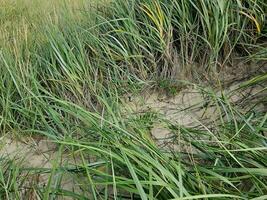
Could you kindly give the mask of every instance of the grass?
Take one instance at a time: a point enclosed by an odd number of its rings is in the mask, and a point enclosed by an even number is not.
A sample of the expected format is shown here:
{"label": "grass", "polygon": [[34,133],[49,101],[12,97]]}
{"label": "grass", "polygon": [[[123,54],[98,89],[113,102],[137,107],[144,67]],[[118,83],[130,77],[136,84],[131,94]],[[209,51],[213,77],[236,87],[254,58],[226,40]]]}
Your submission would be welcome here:
{"label": "grass", "polygon": [[[161,199],[266,199],[267,189],[266,130],[266,70],[262,68],[255,74],[250,72],[247,77],[238,87],[227,92],[217,87],[224,81],[220,78],[226,67],[236,71],[238,61],[257,66],[264,65],[266,58],[266,18],[267,4],[263,1],[225,1],[215,0],[195,1],[133,0],[102,1],[96,4],[85,0],[73,1],[66,0],[48,1],[16,0],[12,1],[0,0],[1,5],[0,12],[0,129],[2,135],[11,135],[18,132],[20,137],[33,136],[44,136],[57,144],[57,152],[50,168],[24,167],[23,158],[17,157],[12,159],[3,154],[0,159],[0,199],[57,199],[69,197],[71,199],[140,199],[144,200]],[[196,120],[197,125],[190,127],[170,121],[158,113],[149,112],[133,114],[123,107],[123,93],[141,93],[142,88],[154,88],[172,95],[178,94],[182,87],[195,88],[203,95],[203,101],[187,110],[215,108],[214,120]],[[156,124],[163,124],[171,133],[172,145],[177,148],[161,148],[151,135],[151,129]],[[233,102],[232,100],[239,92],[251,90],[257,88],[256,94],[249,94]],[[42,184],[39,180],[44,176],[49,179]],[[71,189],[65,186],[66,179],[71,183]],[[211,80],[213,86],[207,85],[207,80]]]}

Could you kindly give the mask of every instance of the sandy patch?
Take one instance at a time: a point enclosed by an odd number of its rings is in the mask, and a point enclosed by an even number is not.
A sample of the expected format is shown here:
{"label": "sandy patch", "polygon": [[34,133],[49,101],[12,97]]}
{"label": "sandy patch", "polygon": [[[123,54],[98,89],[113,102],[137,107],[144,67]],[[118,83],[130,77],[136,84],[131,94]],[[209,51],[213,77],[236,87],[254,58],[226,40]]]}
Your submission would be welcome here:
{"label": "sandy patch", "polygon": [[55,156],[54,154],[56,153],[56,148],[57,148],[55,144],[48,140],[44,139],[38,141],[33,139],[29,137],[24,137],[23,140],[21,138],[20,140],[6,136],[2,136],[0,140],[0,155],[4,157],[7,157],[11,159],[22,159],[25,161],[23,162],[25,167],[38,167],[51,168],[52,166],[51,162]]}
{"label": "sandy patch", "polygon": [[[254,104],[253,102],[258,100],[259,96],[257,96],[260,92],[262,95],[263,86],[259,86],[242,89],[237,89],[241,86],[237,83],[231,86],[227,89],[214,92],[209,91],[203,92],[203,90],[199,88],[190,88],[180,91],[177,95],[170,97],[166,94],[153,91],[148,91],[142,95],[130,97],[133,100],[124,102],[132,114],[136,114],[140,113],[141,114],[150,111],[159,113],[163,119],[168,119],[171,123],[188,128],[198,126],[204,127],[205,126],[208,128],[215,125],[221,116],[225,114],[220,104],[222,103],[226,106],[237,107],[239,111],[244,113]],[[173,135],[168,128],[161,124],[155,124],[151,131],[151,133],[158,145],[163,147],[172,144]],[[260,104],[254,109],[266,110],[266,105]],[[172,145],[173,149],[184,149],[184,147],[179,147],[176,145]]]}
{"label": "sandy patch", "polygon": [[[53,168],[53,165],[60,166],[75,166],[76,163],[82,161],[78,158],[74,159],[72,155],[71,155],[66,152],[60,152],[57,145],[53,142],[49,140],[44,138],[40,139],[34,139],[30,137],[24,136],[23,139],[13,138],[9,136],[2,136],[0,139],[0,157],[12,160],[16,160],[19,165],[21,169],[24,168],[46,169],[49,170]],[[42,187],[46,186],[48,182],[51,175],[50,173],[42,173],[42,171],[39,173],[31,173],[31,175],[26,175],[28,176],[27,180],[23,185],[24,189],[21,189],[22,193],[22,196],[29,196],[32,200],[39,199],[34,188],[31,187]],[[61,184],[61,189],[68,191],[74,191],[78,194],[82,194],[82,193],[78,185],[68,173],[64,173],[62,177]],[[67,200],[73,198],[65,197],[60,197],[57,199],[62,199]],[[26,170],[25,173],[31,172]],[[60,176],[57,173],[56,176]]]}

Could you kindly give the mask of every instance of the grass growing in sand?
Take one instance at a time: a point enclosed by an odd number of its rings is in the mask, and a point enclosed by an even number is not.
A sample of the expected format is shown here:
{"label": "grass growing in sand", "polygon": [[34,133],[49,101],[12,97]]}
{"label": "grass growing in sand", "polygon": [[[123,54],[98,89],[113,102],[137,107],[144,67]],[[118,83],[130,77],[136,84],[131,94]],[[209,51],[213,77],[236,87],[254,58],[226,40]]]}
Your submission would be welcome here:
{"label": "grass growing in sand", "polygon": [[[49,161],[49,165],[32,166],[27,165],[27,156],[20,152],[14,156],[8,155],[1,149],[0,166],[0,199],[140,199],[144,200],[161,199],[266,199],[267,185],[266,133],[267,129],[266,100],[266,19],[267,5],[264,1],[240,0],[231,1],[209,0],[204,1],[126,0],[103,1],[95,3],[84,0],[75,1],[65,0],[50,1],[32,0],[0,0],[0,126],[3,144],[5,137],[32,138],[37,141],[44,138],[54,144],[52,153],[41,152]],[[136,112],[125,101],[125,95],[132,101],[133,96],[142,96],[145,90],[150,94],[155,90],[168,100],[183,90],[194,91],[203,98],[186,108],[172,107],[177,113],[188,112],[192,114],[194,123],[188,125],[169,119],[168,114],[161,113],[154,109],[146,109]],[[162,141],[158,141],[152,133],[155,126],[160,126],[169,136]],[[229,80],[229,73],[239,72]],[[201,116],[194,115],[199,111],[203,112]],[[212,114],[206,120],[206,113]]]}

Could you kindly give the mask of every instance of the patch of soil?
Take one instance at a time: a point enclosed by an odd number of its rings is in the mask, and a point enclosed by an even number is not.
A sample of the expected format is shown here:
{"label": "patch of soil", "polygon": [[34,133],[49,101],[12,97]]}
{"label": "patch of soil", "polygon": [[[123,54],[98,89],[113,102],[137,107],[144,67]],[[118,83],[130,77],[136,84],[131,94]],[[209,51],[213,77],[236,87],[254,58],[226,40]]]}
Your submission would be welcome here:
{"label": "patch of soil", "polygon": [[[257,96],[258,92],[263,90],[264,86],[257,86],[244,89],[237,89],[241,86],[239,83],[235,83],[226,89],[222,89],[215,92],[208,92],[210,91],[203,92],[203,90],[199,88],[188,88],[181,91],[176,95],[171,97],[169,95],[155,91],[145,91],[142,95],[130,97],[131,101],[130,102],[128,97],[125,102],[126,107],[130,110],[130,112],[135,114],[148,112],[155,112],[160,114],[162,118],[170,121],[171,123],[189,128],[198,126],[205,127],[203,126],[209,127],[216,124],[223,111],[219,105],[220,101],[226,101],[223,103],[233,106],[238,106],[240,112],[244,113],[253,105],[253,101],[257,100]],[[173,135],[169,129],[169,128],[161,124],[155,124],[151,131],[152,136],[156,140],[158,145],[163,147],[172,143]],[[253,109],[264,110],[266,106],[262,104]],[[177,145],[171,147],[177,150]],[[223,99],[223,95],[228,98]]]}
{"label": "patch of soil", "polygon": [[[82,163],[80,159],[75,159],[70,155],[66,152],[60,152],[57,145],[53,142],[49,140],[44,138],[40,139],[36,139],[29,137],[24,136],[24,137],[19,139],[8,136],[2,136],[0,139],[0,157],[12,160],[18,161],[20,169],[21,168],[49,169],[48,170],[52,169],[55,164],[64,166],[64,163],[68,164],[69,166],[74,165],[78,162]],[[35,187],[38,185],[41,187],[46,186],[48,182],[51,174],[49,173],[36,173],[36,175],[30,175],[24,185],[25,188],[23,192],[23,196],[29,196],[33,199],[39,199],[35,193],[32,193],[34,189],[31,187]],[[72,178],[65,173],[61,182],[61,188],[68,191],[75,191],[81,194],[83,193],[78,186],[78,184],[75,184]],[[68,200],[73,199],[68,197],[61,197],[60,199]]]}

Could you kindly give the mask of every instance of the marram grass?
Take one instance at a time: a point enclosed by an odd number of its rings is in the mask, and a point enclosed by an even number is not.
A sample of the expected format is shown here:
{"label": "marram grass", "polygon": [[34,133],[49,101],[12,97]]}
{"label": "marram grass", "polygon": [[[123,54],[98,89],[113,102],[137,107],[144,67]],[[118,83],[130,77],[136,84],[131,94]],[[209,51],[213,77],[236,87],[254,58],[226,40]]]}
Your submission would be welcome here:
{"label": "marram grass", "polygon": [[[152,86],[155,80],[167,79],[169,83],[186,78],[191,74],[200,78],[229,65],[234,68],[236,61],[241,59],[259,66],[266,58],[266,16],[267,6],[265,1],[245,0],[224,1],[218,0],[193,1],[141,0],[91,2],[85,1],[24,1],[20,0],[8,1],[0,1],[0,126],[2,135],[16,133],[23,135],[45,136],[58,145],[58,154],[51,168],[25,168],[20,159],[13,159],[0,155],[0,198],[9,200],[18,199],[59,199],[63,198],[78,199],[140,199],[144,200],[161,199],[266,199],[267,190],[266,129],[266,73],[263,69],[258,75],[248,74],[253,78],[240,84],[240,88],[224,93],[204,86],[194,85],[205,97],[205,101],[198,105],[202,109],[208,106],[216,107],[219,118],[212,123],[199,122],[198,126],[189,128],[162,118],[158,113],[129,114],[122,108],[121,99],[124,92],[138,92],[143,86]],[[151,127],[156,123],[163,123],[171,132],[174,145],[186,144],[191,151],[181,149],[173,151],[160,148],[150,135]],[[242,98],[236,105],[229,101],[237,92],[256,87],[261,87],[257,94]],[[78,159],[80,162],[72,163],[62,160],[63,153]],[[73,188],[65,189],[63,181],[67,178],[71,179]],[[48,174],[48,181],[44,184],[40,184],[37,177]]]}

